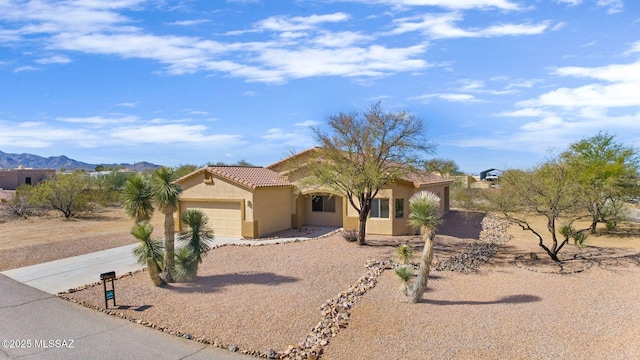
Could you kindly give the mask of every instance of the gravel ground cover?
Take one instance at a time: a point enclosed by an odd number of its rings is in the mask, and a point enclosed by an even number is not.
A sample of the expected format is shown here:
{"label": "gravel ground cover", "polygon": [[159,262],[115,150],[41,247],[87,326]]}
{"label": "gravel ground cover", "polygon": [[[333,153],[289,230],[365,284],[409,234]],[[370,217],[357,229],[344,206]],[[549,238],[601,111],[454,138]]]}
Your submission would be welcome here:
{"label": "gravel ground cover", "polygon": [[325,350],[324,359],[618,359],[640,359],[639,339],[640,303],[636,298],[640,288],[638,267],[622,267],[614,269],[593,268],[584,272],[568,275],[540,273],[514,267],[508,262],[491,264],[476,273],[437,272],[437,277],[431,280],[423,302],[419,304],[409,304],[398,290],[398,279],[390,272],[384,272],[375,289],[371,290],[353,310],[351,323]]}
{"label": "gravel ground cover", "polygon": [[[283,351],[302,340],[321,317],[320,306],[326,301],[355,283],[365,271],[364,265],[368,259],[387,258],[392,254],[394,248],[389,246],[375,246],[359,247],[345,241],[340,235],[325,238],[288,244],[260,246],[224,246],[211,251],[200,266],[195,284],[173,284],[160,288],[153,286],[146,272],[140,272],[120,278],[115,285],[119,308],[115,312],[146,325],[214,344],[224,348],[236,346],[240,351],[267,354],[270,350]],[[104,308],[102,286],[96,286],[62,296],[68,299],[95,308]]]}

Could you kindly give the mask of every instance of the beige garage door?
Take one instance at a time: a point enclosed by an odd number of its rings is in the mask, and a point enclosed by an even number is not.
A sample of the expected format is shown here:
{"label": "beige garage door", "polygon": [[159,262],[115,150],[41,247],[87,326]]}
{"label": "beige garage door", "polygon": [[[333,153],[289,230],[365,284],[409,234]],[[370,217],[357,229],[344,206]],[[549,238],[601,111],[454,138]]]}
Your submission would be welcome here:
{"label": "beige garage door", "polygon": [[207,203],[201,202],[187,202],[183,204],[183,210],[190,209],[195,209],[200,210],[208,216],[209,220],[209,225],[214,231],[214,235],[219,236],[241,237],[241,211],[239,202],[211,202]]}

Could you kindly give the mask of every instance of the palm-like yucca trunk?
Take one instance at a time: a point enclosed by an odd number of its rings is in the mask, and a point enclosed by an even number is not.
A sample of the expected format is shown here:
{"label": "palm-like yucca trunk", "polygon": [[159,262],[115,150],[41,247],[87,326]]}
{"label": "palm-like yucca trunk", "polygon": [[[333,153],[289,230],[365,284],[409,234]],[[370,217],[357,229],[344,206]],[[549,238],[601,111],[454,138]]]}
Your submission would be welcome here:
{"label": "palm-like yucca trunk", "polygon": [[133,253],[138,263],[142,265],[146,264],[149,275],[155,286],[160,286],[165,285],[165,281],[160,276],[160,271],[159,262],[162,262],[162,245],[160,241],[151,238],[153,231],[153,225],[147,221],[143,221],[135,224],[130,233],[139,241],[139,245],[133,249]]}
{"label": "palm-like yucca trunk", "polygon": [[171,274],[174,264],[175,244],[174,246],[175,230],[173,216],[174,212],[178,209],[179,201],[179,197],[182,191],[180,185],[174,182],[175,178],[175,172],[169,168],[164,167],[155,171],[152,180],[153,195],[156,205],[165,215],[164,229],[165,239],[164,265],[161,277],[167,282],[174,282]]}
{"label": "palm-like yucca trunk", "polygon": [[157,262],[153,259],[151,258],[147,258],[147,270],[152,281],[155,286],[161,286],[166,284],[162,278],[160,276],[160,269]]}
{"label": "palm-like yucca trunk", "polygon": [[433,250],[435,239],[435,232],[430,232],[429,234],[425,234],[425,242],[420,264],[419,270],[416,281],[415,280],[411,296],[411,302],[416,303],[420,302],[427,288],[428,278],[433,256]]}
{"label": "palm-like yucca trunk", "polygon": [[174,265],[175,243],[174,238],[175,234],[175,226],[173,216],[173,211],[165,211],[164,232],[165,239],[164,250],[164,269],[162,273],[163,278],[167,282],[174,282],[170,271]]}
{"label": "palm-like yucca trunk", "polygon": [[418,275],[413,287],[411,295],[411,302],[416,303],[420,302],[427,287],[427,283],[433,256],[433,248],[435,240],[435,230],[442,221],[439,214],[440,198],[436,195],[427,191],[422,191],[413,195],[410,200],[410,208],[409,223],[415,227],[419,228],[424,238],[425,242]]}

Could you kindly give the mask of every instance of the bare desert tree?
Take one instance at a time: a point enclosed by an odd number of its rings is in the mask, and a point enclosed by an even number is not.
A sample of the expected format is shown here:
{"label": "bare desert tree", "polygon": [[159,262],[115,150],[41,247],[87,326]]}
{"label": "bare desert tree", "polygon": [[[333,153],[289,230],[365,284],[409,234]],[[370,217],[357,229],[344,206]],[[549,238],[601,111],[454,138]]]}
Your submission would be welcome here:
{"label": "bare desert tree", "polygon": [[[488,209],[497,212],[512,223],[516,224],[524,230],[533,233],[538,240],[539,245],[555,262],[560,262],[558,254],[563,247],[568,243],[570,238],[582,236],[577,234],[589,229],[574,230],[572,225],[575,221],[589,216],[585,211],[588,199],[585,195],[576,174],[567,162],[557,159],[548,161],[532,170],[510,170],[503,172],[499,182],[499,189],[494,189],[485,193]],[[545,217],[548,237],[545,242],[545,235],[539,230],[531,226],[531,220],[539,216]],[[561,226],[571,230],[559,234]]]}
{"label": "bare desert tree", "polygon": [[309,173],[311,181],[320,186],[325,186],[342,195],[359,214],[358,241],[361,245],[365,244],[366,223],[371,209],[372,203],[380,188],[395,181],[419,167],[425,162],[421,158],[426,154],[433,152],[434,146],[424,137],[424,126],[422,121],[406,111],[392,113],[383,111],[379,102],[364,113],[341,113],[328,119],[328,133],[318,128],[314,129],[315,137],[320,146],[318,150],[320,160],[310,165]]}

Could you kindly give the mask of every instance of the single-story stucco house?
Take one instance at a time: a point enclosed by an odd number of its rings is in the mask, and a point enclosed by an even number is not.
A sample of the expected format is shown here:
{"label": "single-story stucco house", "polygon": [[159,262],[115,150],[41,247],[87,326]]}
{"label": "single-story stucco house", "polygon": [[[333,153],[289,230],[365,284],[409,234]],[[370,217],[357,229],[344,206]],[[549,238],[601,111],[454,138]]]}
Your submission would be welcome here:
{"label": "single-story stucco house", "polygon": [[[358,229],[358,213],[343,196],[329,189],[303,186],[301,181],[288,171],[290,163],[309,155],[315,149],[309,149],[266,167],[218,166],[209,166],[201,168],[177,180],[183,190],[181,195],[178,213],[188,209],[199,209],[209,216],[209,223],[215,235],[224,236],[252,238],[261,237],[283,230],[305,226],[321,226],[342,227],[346,229]],[[414,229],[408,225],[409,199],[415,193],[424,190],[431,191],[441,198],[440,210],[443,214],[449,211],[449,188],[452,180],[435,175],[423,173],[409,175],[381,189],[374,200],[367,226],[367,234],[394,235],[402,235],[415,233]],[[182,229],[182,224],[177,221],[178,229]]]}
{"label": "single-story stucco house", "polygon": [[56,174],[56,170],[50,169],[39,169],[27,168],[20,166],[19,168],[11,169],[0,169],[0,189],[11,190],[15,190],[21,185],[25,184],[30,185],[36,185],[44,179],[52,177]]}

